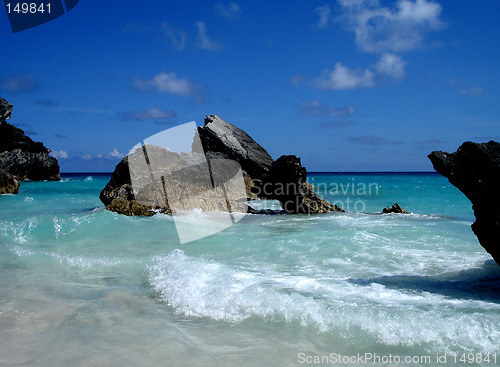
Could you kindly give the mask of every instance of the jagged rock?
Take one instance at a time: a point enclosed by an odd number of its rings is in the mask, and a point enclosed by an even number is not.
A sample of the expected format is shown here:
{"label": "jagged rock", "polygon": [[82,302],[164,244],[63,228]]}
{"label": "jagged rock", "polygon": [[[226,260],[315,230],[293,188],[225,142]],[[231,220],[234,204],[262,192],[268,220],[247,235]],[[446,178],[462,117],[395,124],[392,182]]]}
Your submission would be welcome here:
{"label": "jagged rock", "polygon": [[397,203],[396,203],[391,207],[387,206],[381,211],[384,213],[391,213],[406,214],[410,214],[408,211],[403,208]]}
{"label": "jagged rock", "polygon": [[49,156],[50,150],[45,147],[42,142],[35,142],[30,138],[24,134],[24,131],[4,121],[12,116],[12,105],[2,98],[0,98],[0,169],[12,175],[16,180],[21,181],[26,179],[35,180],[60,180],[60,174],[57,159]]}
{"label": "jagged rock", "polygon": [[281,205],[285,212],[290,213],[305,213],[309,214],[322,213],[337,211],[344,212],[341,208],[322,199],[317,196],[312,185],[306,182],[307,171],[301,164],[300,158],[293,155],[284,155],[277,159],[272,165],[270,173],[271,191],[263,190],[266,198],[279,200]]}
{"label": "jagged rock", "polygon": [[19,190],[19,184],[18,182],[13,176],[6,172],[0,169],[0,194],[17,194]]}
{"label": "jagged rock", "polygon": [[2,122],[10,118],[12,114],[12,111],[13,105],[9,103],[9,102],[2,98],[0,98],[0,122]]}
{"label": "jagged rock", "polygon": [[[128,215],[151,215],[155,212],[171,213],[180,207],[186,210],[197,208],[208,211],[251,211],[244,202],[258,198],[269,199],[278,199],[289,213],[320,213],[343,210],[317,197],[311,184],[305,183],[306,171],[296,156],[284,156],[274,162],[268,153],[244,131],[232,125],[215,115],[205,117],[205,126],[198,128],[198,133],[205,155],[200,150],[195,138],[191,152],[178,154],[159,147],[147,145],[122,160],[117,166],[110,180],[99,196],[108,210]],[[288,191],[278,190],[288,187]]]}
{"label": "jagged rock", "polygon": [[[184,153],[178,154],[156,146],[146,145],[123,159],[116,168],[109,182],[100,194],[100,198],[109,210],[128,215],[150,216],[157,212],[171,214],[176,210],[186,211],[199,208],[205,211],[215,211],[244,212],[248,209],[244,203],[247,197],[242,174],[239,166],[232,160],[215,155],[211,155],[208,161],[204,155],[199,153]],[[240,183],[234,178],[239,173]]]}
{"label": "jagged rock", "polygon": [[500,143],[493,141],[481,144],[470,142],[463,143],[454,154],[440,151],[434,151],[428,156],[437,172],[448,178],[449,182],[458,188],[471,201],[476,220],[472,225],[472,229],[482,246],[493,258],[500,265]]}
{"label": "jagged rock", "polygon": [[266,150],[261,146],[244,131],[225,121],[216,115],[210,115],[205,118],[205,125],[198,128],[199,137],[206,153],[210,152],[221,153],[239,163],[241,167],[254,181],[261,180],[266,181],[273,162],[273,160]]}
{"label": "jagged rock", "polygon": [[20,181],[27,179],[34,180],[43,180],[56,181],[60,180],[59,166],[57,160],[45,152],[41,152],[35,153],[18,149],[11,150],[0,153],[0,168],[11,174]]}

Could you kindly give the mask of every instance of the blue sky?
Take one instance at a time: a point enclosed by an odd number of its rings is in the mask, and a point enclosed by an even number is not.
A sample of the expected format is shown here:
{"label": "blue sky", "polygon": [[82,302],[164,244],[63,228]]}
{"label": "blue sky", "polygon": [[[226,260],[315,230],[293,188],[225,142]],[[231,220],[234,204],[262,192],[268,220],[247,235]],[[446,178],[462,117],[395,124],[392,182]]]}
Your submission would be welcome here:
{"label": "blue sky", "polygon": [[284,154],[298,154],[309,171],[432,171],[426,155],[433,150],[454,151],[464,141],[500,140],[500,108],[497,100],[500,90],[498,19],[500,15],[500,2],[483,0],[408,0],[390,1],[364,0],[312,1],[129,1],[117,2],[80,0],[79,4],[65,15],[43,25],[13,34],[4,10],[0,8],[0,37],[3,55],[0,64],[0,95],[15,105],[12,123],[22,128],[35,140],[43,141],[58,159],[63,172],[88,171],[112,171],[124,153],[140,141],[164,129],[193,120],[200,126],[205,115],[216,114],[246,131],[276,158]]}

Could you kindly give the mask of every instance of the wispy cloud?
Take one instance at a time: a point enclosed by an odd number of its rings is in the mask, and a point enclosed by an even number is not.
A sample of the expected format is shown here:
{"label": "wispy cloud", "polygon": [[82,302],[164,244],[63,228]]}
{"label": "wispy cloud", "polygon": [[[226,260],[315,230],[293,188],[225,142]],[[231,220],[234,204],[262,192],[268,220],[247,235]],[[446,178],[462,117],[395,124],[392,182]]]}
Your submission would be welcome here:
{"label": "wispy cloud", "polygon": [[103,114],[103,115],[113,113],[110,111],[105,109],[101,109],[88,107],[73,107],[55,106],[53,110],[63,112],[68,112],[72,114]]}
{"label": "wispy cloud", "polygon": [[404,67],[406,63],[400,56],[388,53],[384,53],[380,59],[374,67],[378,75],[387,77],[395,79],[400,79],[404,77],[405,73]]}
{"label": "wispy cloud", "polygon": [[48,98],[49,99],[35,99],[32,101],[36,104],[41,105],[45,107],[55,107],[59,105],[60,104],[52,99]]}
{"label": "wispy cloud", "polygon": [[414,144],[417,144],[415,145],[428,146],[445,144],[445,142],[441,140],[437,139],[428,139],[426,140],[422,140]]}
{"label": "wispy cloud", "polygon": [[320,125],[320,127],[325,129],[334,128],[340,128],[350,126],[354,124],[354,121],[347,119],[343,119],[326,122],[322,122]]}
{"label": "wispy cloud", "polygon": [[211,51],[217,51],[223,47],[221,43],[217,41],[212,40],[207,34],[207,28],[204,22],[199,21],[195,23],[197,30],[196,46],[201,49]]}
{"label": "wispy cloud", "polygon": [[330,21],[331,14],[331,10],[328,4],[323,6],[318,6],[315,10],[319,17],[319,19],[316,25],[316,28],[320,29],[325,28],[327,27]]}
{"label": "wispy cloud", "polygon": [[355,106],[348,106],[344,108],[339,108],[331,106],[326,105],[320,101],[316,100],[307,101],[299,102],[297,106],[299,110],[298,114],[304,116],[331,116],[335,117],[351,115],[355,113]]}
{"label": "wispy cloud", "polygon": [[161,26],[163,31],[169,39],[173,49],[178,50],[183,50],[186,46],[188,39],[188,34],[185,30],[181,28],[175,27],[164,21]]}
{"label": "wispy cloud", "polygon": [[214,5],[214,9],[216,13],[217,14],[225,18],[233,21],[237,21],[241,15],[242,12],[241,7],[239,4],[232,2],[226,4],[218,3]]}
{"label": "wispy cloud", "polygon": [[442,6],[431,0],[398,0],[393,7],[385,7],[381,5],[379,0],[338,0],[343,14],[338,18],[347,28],[355,34],[355,42],[362,50],[375,53],[408,51],[422,46],[427,33],[434,30],[441,29],[445,25],[441,18]]}
{"label": "wispy cloud", "polygon": [[471,88],[466,88],[457,90],[457,94],[461,95],[474,96],[480,95],[484,93],[484,92],[483,88],[479,87],[473,87]]}
{"label": "wispy cloud", "polygon": [[[106,158],[122,158],[126,156],[126,154],[119,152],[117,148],[115,147],[113,150],[106,155]],[[97,156],[98,158],[102,158],[102,155],[98,154]]]}
{"label": "wispy cloud", "polygon": [[318,89],[331,90],[340,90],[353,89],[363,87],[371,87],[375,85],[374,74],[370,69],[360,70],[356,70],[350,69],[338,62],[337,62],[333,70],[324,70],[320,76],[313,79],[310,83],[312,86]]}
{"label": "wispy cloud", "polygon": [[167,110],[156,108],[149,108],[151,109],[146,109],[134,112],[130,111],[123,112],[121,115],[121,118],[126,121],[131,121],[131,120],[135,121],[152,120],[159,120],[175,118],[177,114],[172,110]]}
{"label": "wispy cloud", "polygon": [[386,138],[373,135],[363,135],[365,136],[348,137],[347,140],[352,143],[356,144],[365,145],[375,146],[386,145],[400,145],[404,143],[402,141],[386,139]]}
{"label": "wispy cloud", "polygon": [[422,140],[415,143],[414,143],[418,148],[423,149],[431,150],[440,149],[446,144],[446,142],[438,139],[428,139],[426,140]]}
{"label": "wispy cloud", "polygon": [[160,72],[147,81],[141,78],[136,78],[132,85],[133,88],[145,92],[147,91],[161,93],[167,93],[184,96],[188,96],[192,95],[197,87],[196,85],[186,78],[178,78],[175,72]]}
{"label": "wispy cloud", "polygon": [[65,135],[58,134],[54,134],[54,138],[55,137],[59,139],[63,139],[68,137]]}
{"label": "wispy cloud", "polygon": [[344,90],[371,87],[375,86],[378,80],[388,78],[394,80],[401,79],[405,74],[405,62],[400,56],[392,54],[384,53],[376,64],[370,67],[363,69],[351,69],[338,62],[334,66],[333,70],[325,69],[320,76],[310,80],[303,76],[297,75],[292,78],[292,84],[299,85],[308,85],[320,90]]}
{"label": "wispy cloud", "polygon": [[67,152],[63,150],[55,150],[57,151],[53,151],[49,154],[53,157],[57,159],[65,159],[69,158],[69,156]]}
{"label": "wispy cloud", "polygon": [[32,74],[24,74],[24,75],[4,77],[5,78],[0,78],[0,89],[9,92],[14,92],[21,93],[32,92],[38,88],[39,84],[34,75]]}

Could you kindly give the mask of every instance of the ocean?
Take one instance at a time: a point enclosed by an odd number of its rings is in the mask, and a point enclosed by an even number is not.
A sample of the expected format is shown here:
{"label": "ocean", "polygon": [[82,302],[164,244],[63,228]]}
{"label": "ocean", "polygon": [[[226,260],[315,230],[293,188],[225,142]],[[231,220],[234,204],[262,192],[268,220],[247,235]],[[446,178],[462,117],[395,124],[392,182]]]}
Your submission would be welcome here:
{"label": "ocean", "polygon": [[[22,182],[19,194],[0,196],[0,365],[5,366],[349,366],[381,365],[386,366],[496,366],[500,365],[500,268],[479,244],[470,227],[474,219],[470,202],[441,175],[430,173],[312,173],[307,177],[322,197],[338,204],[349,212],[317,215],[248,215],[234,225],[214,235],[181,245],[172,218],[163,214],[150,217],[127,217],[105,210],[98,197],[110,174],[64,174],[61,182]],[[380,214],[381,209],[396,202],[413,214]],[[195,223],[210,213],[195,212],[188,214]]]}

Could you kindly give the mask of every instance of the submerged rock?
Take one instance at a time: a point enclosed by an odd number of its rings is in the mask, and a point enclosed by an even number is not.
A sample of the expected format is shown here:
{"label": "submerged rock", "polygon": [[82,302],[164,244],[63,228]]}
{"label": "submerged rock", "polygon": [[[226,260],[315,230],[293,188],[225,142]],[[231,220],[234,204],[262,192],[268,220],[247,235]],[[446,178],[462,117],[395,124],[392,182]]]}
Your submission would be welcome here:
{"label": "submerged rock", "polygon": [[470,142],[463,143],[454,154],[440,151],[434,151],[428,156],[437,172],[448,178],[449,182],[461,190],[471,202],[476,220],[471,226],[481,245],[493,258],[500,265],[500,143],[493,141],[481,144]]}
{"label": "submerged rock", "polygon": [[6,172],[0,169],[0,194],[17,194],[19,190],[19,184],[18,182],[13,176]]}
{"label": "submerged rock", "polygon": [[12,114],[12,105],[0,97],[0,169],[12,175],[16,180],[21,181],[26,179],[35,180],[60,180],[60,175],[58,161],[54,158],[49,156],[50,150],[45,147],[42,142],[36,142],[24,134],[24,131],[6,122],[6,119],[10,118]]}
{"label": "submerged rock", "polygon": [[408,211],[403,208],[397,203],[396,203],[391,207],[387,206],[381,211],[384,213],[391,213],[406,214],[410,214]]}
{"label": "submerged rock", "polygon": [[[156,212],[171,213],[172,208],[182,207],[187,210],[198,208],[209,211],[214,210],[246,212],[252,210],[244,203],[248,200],[263,199],[278,199],[287,213],[322,213],[343,210],[316,196],[312,186],[306,182],[306,170],[296,156],[282,156],[275,162],[265,149],[261,146],[245,132],[215,115],[205,117],[205,126],[197,128],[197,133],[205,154],[201,154],[198,144],[193,141],[193,152],[177,154],[156,146],[145,146],[149,162],[156,162],[140,168],[136,163],[144,159],[140,148],[120,162],[117,166],[109,182],[100,194],[100,198],[108,210],[127,215],[151,215]],[[139,167],[137,175],[132,171],[134,166]],[[206,174],[207,170],[210,174],[208,181]]]}

